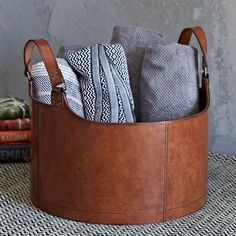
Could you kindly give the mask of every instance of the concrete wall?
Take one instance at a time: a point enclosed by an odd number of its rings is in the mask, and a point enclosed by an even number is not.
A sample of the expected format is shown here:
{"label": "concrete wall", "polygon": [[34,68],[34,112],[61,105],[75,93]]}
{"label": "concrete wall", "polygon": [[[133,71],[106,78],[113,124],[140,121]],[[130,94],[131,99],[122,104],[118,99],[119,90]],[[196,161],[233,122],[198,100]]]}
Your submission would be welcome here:
{"label": "concrete wall", "polygon": [[196,0],[192,1],[180,0],[77,0],[0,0],[0,96],[12,95],[27,98],[27,83],[23,76],[22,50],[27,39],[41,37],[48,39],[56,52],[62,43],[77,42],[87,45],[99,42],[109,42],[113,26],[118,24],[125,25],[137,25],[152,28],[160,31],[170,41],[176,41],[179,33],[183,27],[194,25],[202,25],[206,31],[209,43],[209,56],[211,96],[212,96],[210,124],[210,151],[231,154],[236,154],[236,56],[236,49],[235,45],[236,33],[234,29],[236,20],[236,0]]}

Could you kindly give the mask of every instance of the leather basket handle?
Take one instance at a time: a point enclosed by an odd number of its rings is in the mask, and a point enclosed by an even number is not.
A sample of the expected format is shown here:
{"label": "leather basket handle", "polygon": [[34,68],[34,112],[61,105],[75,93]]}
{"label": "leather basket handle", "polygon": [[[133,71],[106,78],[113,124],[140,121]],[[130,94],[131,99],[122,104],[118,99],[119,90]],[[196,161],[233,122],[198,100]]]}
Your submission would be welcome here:
{"label": "leather basket handle", "polygon": [[[51,48],[47,41],[44,39],[31,39],[26,42],[24,49],[24,58],[25,70],[24,74],[28,77],[29,81],[29,85],[31,97],[32,97],[32,76],[31,72],[32,68],[32,56],[33,50],[35,46],[37,47],[44,63],[49,76],[52,88],[51,95],[51,102],[52,106],[57,106],[55,107],[62,108],[64,105],[64,100],[66,88],[66,85],[56,60]],[[64,88],[62,87],[56,87],[61,84],[64,83]]]}
{"label": "leather basket handle", "polygon": [[208,77],[208,68],[206,59],[207,53],[207,41],[204,30],[199,26],[194,26],[196,27],[187,28],[183,29],[179,37],[178,43],[185,45],[189,45],[189,44],[192,34],[194,34],[197,39],[201,49],[203,55],[202,60],[202,69],[203,67],[205,77]]}
{"label": "leather basket handle", "polygon": [[56,86],[62,83],[64,83],[64,80],[62,75],[52,51],[51,47],[45,39],[31,39],[26,42],[24,49],[24,58],[25,70],[24,74],[30,79],[28,80],[32,80],[31,69],[32,71],[32,55],[35,45],[38,49],[42,58],[51,81],[52,89],[57,89]]}

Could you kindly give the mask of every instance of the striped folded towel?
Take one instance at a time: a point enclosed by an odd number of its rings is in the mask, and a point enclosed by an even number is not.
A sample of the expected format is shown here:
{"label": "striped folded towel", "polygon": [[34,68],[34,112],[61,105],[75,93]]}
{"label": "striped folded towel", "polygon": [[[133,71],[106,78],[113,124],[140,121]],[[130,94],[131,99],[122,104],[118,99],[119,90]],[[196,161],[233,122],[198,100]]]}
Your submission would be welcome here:
{"label": "striped folded towel", "polygon": [[[57,58],[57,63],[62,73],[65,82],[66,88],[66,96],[68,103],[69,106],[74,113],[83,118],[84,116],[84,109],[81,97],[80,86],[77,78],[76,75],[65,59],[59,58]],[[34,98],[45,104],[51,104],[51,92],[52,88],[49,77],[48,73],[43,62],[42,61],[32,66],[33,88],[33,94]],[[62,87],[64,86],[63,84]]]}
{"label": "striped folded towel", "polygon": [[84,105],[85,117],[90,120],[101,122],[105,122],[124,123],[129,122],[131,123],[135,121],[134,110],[134,103],[129,80],[126,57],[122,46],[118,44],[96,44],[96,45],[88,47],[75,51],[76,50],[65,52],[66,58],[70,65],[78,72],[78,76],[81,87],[82,97]]}

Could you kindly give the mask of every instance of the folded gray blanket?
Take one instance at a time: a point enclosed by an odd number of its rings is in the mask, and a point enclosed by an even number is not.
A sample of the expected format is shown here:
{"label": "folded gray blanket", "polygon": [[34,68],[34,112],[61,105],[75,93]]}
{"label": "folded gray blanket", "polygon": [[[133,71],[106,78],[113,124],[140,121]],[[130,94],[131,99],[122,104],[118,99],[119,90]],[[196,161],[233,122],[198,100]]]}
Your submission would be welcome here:
{"label": "folded gray blanket", "polygon": [[147,47],[142,67],[142,72],[140,84],[140,117],[142,122],[154,122],[178,119],[189,116],[198,112],[199,110],[199,89],[198,66],[198,61],[197,50],[192,47],[175,43],[165,45],[156,45]]}
{"label": "folded gray blanket", "polygon": [[57,58],[64,58],[64,60],[66,56],[64,55],[69,51],[76,51],[81,49],[85,46],[83,46],[77,43],[70,43],[68,44],[62,45],[59,50],[57,54]]}
{"label": "folded gray blanket", "polygon": [[135,109],[136,120],[139,121],[140,119],[139,104],[140,96],[139,92],[140,87],[140,83],[141,69],[145,52],[147,46],[151,45],[166,44],[164,37],[158,32],[153,30],[135,26],[115,26],[113,30],[112,38],[110,43],[118,43],[122,45],[124,49],[127,59],[129,73],[131,88],[133,95],[134,99]]}
{"label": "folded gray blanket", "polygon": [[67,61],[78,73],[84,107],[85,117],[90,120],[105,122],[117,122],[121,123],[130,122],[134,122],[135,119],[134,114],[134,105],[132,93],[130,87],[126,57],[122,46],[118,44],[111,45],[107,44],[96,44],[96,45],[78,50],[68,51],[65,53]]}

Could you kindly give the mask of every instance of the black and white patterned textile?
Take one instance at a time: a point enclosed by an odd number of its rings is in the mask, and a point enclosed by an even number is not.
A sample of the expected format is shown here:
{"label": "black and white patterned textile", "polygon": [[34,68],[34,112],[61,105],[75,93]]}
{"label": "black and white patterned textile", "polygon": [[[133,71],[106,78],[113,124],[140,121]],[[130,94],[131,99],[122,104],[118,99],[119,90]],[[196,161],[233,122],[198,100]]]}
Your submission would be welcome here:
{"label": "black and white patterned textile", "polygon": [[208,200],[204,208],[191,215],[176,220],[158,224],[134,225],[107,225],[89,224],[66,220],[46,214],[34,207],[29,198],[29,190],[30,186],[29,175],[29,168],[28,164],[0,164],[0,236],[47,236],[70,236],[74,235],[85,236],[165,236],[236,236],[236,156],[215,155],[209,154],[209,167]]}
{"label": "black and white patterned textile", "polygon": [[90,47],[86,47],[76,51],[74,50],[65,52],[67,61],[78,73],[84,107],[85,117],[90,120],[101,122],[120,122],[118,123],[134,122],[134,105],[133,98],[130,87],[127,64],[125,53],[121,45],[117,44],[97,44]]}
{"label": "black and white patterned textile", "polygon": [[[84,110],[81,95],[79,82],[75,73],[69,65],[66,60],[61,58],[57,58],[57,63],[62,73],[66,86],[66,96],[68,103],[69,106],[72,110],[74,112],[79,116],[83,118],[84,116]],[[32,66],[33,88],[33,96],[38,100],[43,103],[47,104],[51,104],[51,92],[52,88],[49,77],[47,71],[43,62],[42,61],[38,63],[37,63]]]}

